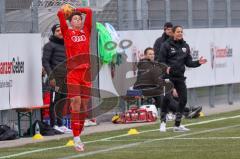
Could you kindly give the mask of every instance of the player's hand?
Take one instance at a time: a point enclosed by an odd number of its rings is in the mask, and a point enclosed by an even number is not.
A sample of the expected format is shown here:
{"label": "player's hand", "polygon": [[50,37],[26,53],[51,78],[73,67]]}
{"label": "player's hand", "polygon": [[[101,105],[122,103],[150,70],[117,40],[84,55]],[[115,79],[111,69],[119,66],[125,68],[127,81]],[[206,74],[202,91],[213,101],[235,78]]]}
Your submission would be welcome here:
{"label": "player's hand", "polygon": [[207,59],[205,59],[201,56],[199,60],[199,64],[205,64],[207,61]]}
{"label": "player's hand", "polygon": [[175,88],[172,90],[172,94],[174,97],[178,97],[178,94],[176,89]]}
{"label": "player's hand", "polygon": [[56,85],[56,81],[57,80],[53,79],[52,80],[51,79],[49,83],[51,87],[55,87]]}
{"label": "player's hand", "polygon": [[55,92],[59,92],[60,87],[56,86],[55,87]]}
{"label": "player's hand", "polygon": [[171,67],[167,67],[166,72],[168,74],[170,74],[170,71]]}

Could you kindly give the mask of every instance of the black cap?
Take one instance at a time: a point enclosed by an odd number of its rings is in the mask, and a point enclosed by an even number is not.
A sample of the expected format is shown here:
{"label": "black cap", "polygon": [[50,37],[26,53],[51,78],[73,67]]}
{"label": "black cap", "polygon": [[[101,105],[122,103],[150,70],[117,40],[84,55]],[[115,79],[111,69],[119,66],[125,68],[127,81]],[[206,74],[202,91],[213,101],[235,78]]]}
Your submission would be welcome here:
{"label": "black cap", "polygon": [[52,33],[54,36],[56,29],[60,27],[60,24],[56,24],[52,26],[51,31],[52,29]]}
{"label": "black cap", "polygon": [[166,30],[168,28],[173,28],[173,24],[170,22],[166,22],[164,25],[164,30]]}

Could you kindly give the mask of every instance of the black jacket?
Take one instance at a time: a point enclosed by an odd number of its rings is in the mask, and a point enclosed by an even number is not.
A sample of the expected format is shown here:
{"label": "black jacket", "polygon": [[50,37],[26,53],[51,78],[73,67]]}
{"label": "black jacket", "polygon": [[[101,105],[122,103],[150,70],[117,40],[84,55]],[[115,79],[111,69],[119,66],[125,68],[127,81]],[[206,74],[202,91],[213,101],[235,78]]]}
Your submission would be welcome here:
{"label": "black jacket", "polygon": [[159,61],[160,51],[162,45],[168,38],[169,40],[169,36],[164,32],[161,37],[160,37],[155,41],[154,45],[153,49],[154,47],[155,57],[155,61]]}
{"label": "black jacket", "polygon": [[134,88],[138,88],[136,87],[144,85],[149,86],[161,85],[163,81],[162,77],[164,74],[166,70],[166,66],[164,65],[162,65],[157,62],[153,62],[148,59],[143,59],[141,60],[140,60],[137,66],[138,70],[137,77],[137,79],[134,85]]}
{"label": "black jacket", "polygon": [[145,96],[154,97],[159,96],[165,93],[169,93],[173,88],[173,84],[170,82],[168,82],[164,81],[163,77],[166,71],[167,67],[166,65],[158,63],[159,62],[153,62],[147,59],[142,59],[138,64],[138,69],[137,80],[135,83],[133,88],[142,90],[143,95]]}
{"label": "black jacket", "polygon": [[[66,59],[65,48],[63,39],[60,39],[54,36],[52,36],[49,38],[49,42],[44,45],[43,50],[42,64],[46,71],[48,75],[52,75],[52,71],[54,71],[54,76],[63,77],[66,75],[66,64],[65,66]],[[54,78],[53,76],[52,78]]]}
{"label": "black jacket", "polygon": [[178,73],[177,74],[171,73],[171,70],[169,76],[170,80],[185,80],[184,74],[185,70],[185,66],[190,67],[197,67],[201,65],[197,59],[197,61],[193,61],[192,58],[190,51],[189,45],[183,40],[177,41],[175,41],[171,38],[170,37],[167,41],[162,44],[160,51],[159,62],[164,63],[172,68],[172,70],[177,70]]}

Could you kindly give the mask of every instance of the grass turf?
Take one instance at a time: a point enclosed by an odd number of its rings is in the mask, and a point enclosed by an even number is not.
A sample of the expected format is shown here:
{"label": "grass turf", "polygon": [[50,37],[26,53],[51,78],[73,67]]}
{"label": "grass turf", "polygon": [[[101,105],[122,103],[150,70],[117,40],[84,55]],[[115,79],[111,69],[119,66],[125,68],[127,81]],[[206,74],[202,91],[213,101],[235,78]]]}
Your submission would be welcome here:
{"label": "grass turf", "polygon": [[[193,158],[202,159],[226,159],[224,158],[233,159],[238,159],[240,155],[239,148],[240,150],[240,116],[239,118],[222,120],[198,125],[192,125],[188,127],[191,131],[184,133],[174,133],[171,128],[165,133],[161,133],[158,131],[149,131],[159,128],[159,124],[155,124],[146,126],[139,127],[137,128],[139,132],[148,131],[148,132],[138,134],[140,135],[135,135],[113,138],[109,140],[86,143],[86,151],[81,153],[75,152],[72,147],[66,147],[54,148],[49,150],[11,157],[18,159],[32,158],[36,159],[69,158],[78,158],[82,157],[86,159],[104,159],[108,158],[121,159],[144,159],[148,158],[155,159],[165,158],[176,159],[195,159]],[[0,149],[0,157],[16,154],[24,152],[62,146],[66,144],[69,139],[64,139],[33,144],[17,147]],[[85,135],[81,137],[84,142],[92,141],[119,135],[126,134],[129,129],[123,130]],[[207,117],[189,120],[186,119],[182,121],[185,124],[195,123],[205,121],[213,120],[215,119],[240,115],[240,111],[235,111],[233,112],[219,114]],[[167,127],[173,126],[173,122],[168,122]]]}

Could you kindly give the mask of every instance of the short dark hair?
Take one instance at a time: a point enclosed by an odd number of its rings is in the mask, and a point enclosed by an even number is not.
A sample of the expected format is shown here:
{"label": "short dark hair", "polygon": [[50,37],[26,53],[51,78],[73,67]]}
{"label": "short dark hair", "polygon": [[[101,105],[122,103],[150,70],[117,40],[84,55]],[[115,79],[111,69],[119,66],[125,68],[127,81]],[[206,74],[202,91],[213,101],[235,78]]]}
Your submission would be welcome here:
{"label": "short dark hair", "polygon": [[144,55],[147,55],[147,53],[149,50],[153,50],[153,51],[155,50],[151,47],[147,47],[144,51]]}
{"label": "short dark hair", "polygon": [[166,30],[168,28],[173,28],[173,24],[170,22],[166,22],[164,25],[164,30]]}
{"label": "short dark hair", "polygon": [[182,29],[184,28],[180,25],[175,25],[177,26],[174,26],[172,30],[173,30],[173,33],[175,33],[177,28],[182,28]]}
{"label": "short dark hair", "polygon": [[80,12],[76,12],[76,11],[72,13],[68,18],[69,21],[71,21],[73,17],[73,16],[77,15],[81,17],[81,21],[83,18],[82,17],[82,13]]}

